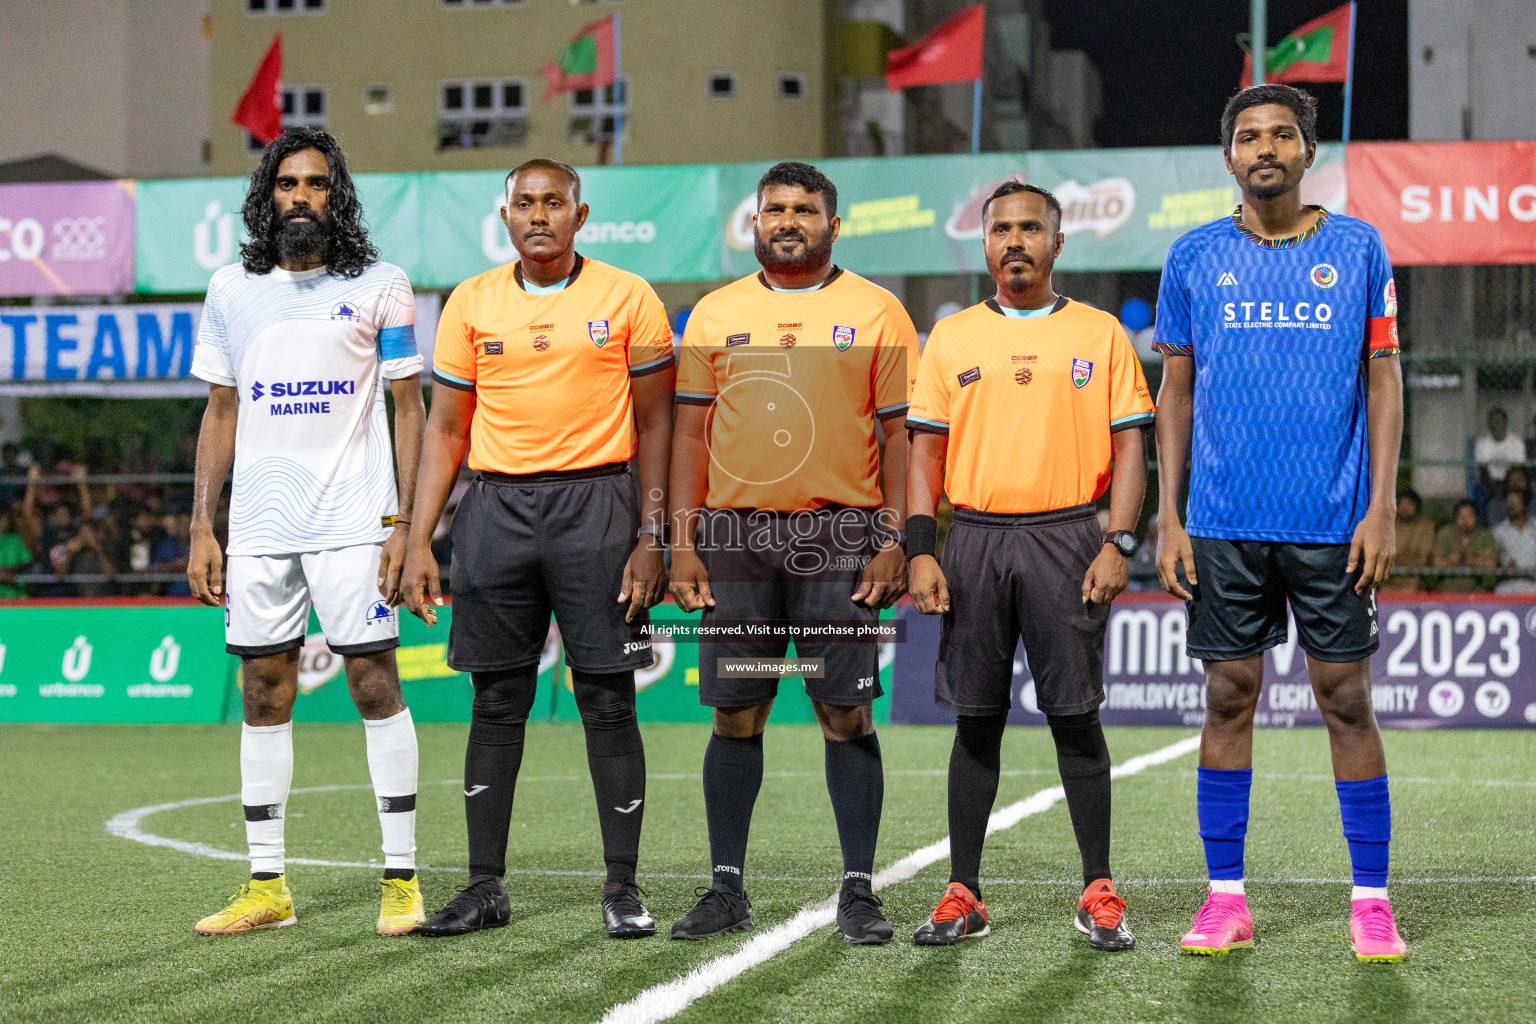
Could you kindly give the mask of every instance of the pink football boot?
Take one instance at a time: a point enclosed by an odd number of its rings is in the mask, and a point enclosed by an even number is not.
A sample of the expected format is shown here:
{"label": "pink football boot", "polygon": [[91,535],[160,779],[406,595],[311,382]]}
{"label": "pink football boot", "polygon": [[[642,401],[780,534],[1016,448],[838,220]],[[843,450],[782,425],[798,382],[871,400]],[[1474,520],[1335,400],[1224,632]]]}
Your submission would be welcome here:
{"label": "pink football boot", "polygon": [[1192,920],[1192,928],[1181,940],[1181,951],[1195,955],[1214,956],[1226,955],[1233,948],[1252,947],[1254,930],[1252,918],[1243,895],[1213,892],[1208,892],[1207,899]]}

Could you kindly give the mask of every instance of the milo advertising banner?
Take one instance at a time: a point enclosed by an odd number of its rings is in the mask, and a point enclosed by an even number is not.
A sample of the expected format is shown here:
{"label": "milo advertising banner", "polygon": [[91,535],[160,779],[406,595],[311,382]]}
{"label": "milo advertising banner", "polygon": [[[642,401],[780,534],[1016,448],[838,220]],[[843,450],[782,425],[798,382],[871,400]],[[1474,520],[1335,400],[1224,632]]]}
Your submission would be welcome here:
{"label": "milo advertising banner", "polygon": [[[823,160],[815,162],[837,185],[840,232],[834,251],[834,263],[866,276],[974,272],[985,271],[980,243],[979,202],[1000,182],[1022,171],[1025,158],[1021,155],[983,154]],[[720,255],[723,277],[740,277],[757,271],[752,218],[756,211],[756,185],[771,162],[719,165],[723,220]],[[961,220],[973,198],[977,209],[975,231]]]}
{"label": "milo advertising banner", "polygon": [[[1378,610],[1381,646],[1371,661],[1372,695],[1376,716],[1382,725],[1409,728],[1536,728],[1536,600],[1514,597],[1456,600],[1454,595],[1425,596],[1420,600],[1380,599]],[[1106,701],[1099,712],[1106,725],[1199,726],[1204,716],[1203,666],[1185,654],[1187,614],[1182,602],[1160,596],[1128,595],[1116,600],[1107,631],[1104,661]],[[951,723],[955,716],[933,704],[933,669],[938,647],[938,620],[901,608],[907,618],[906,640],[897,659],[891,720],[898,723]],[[1297,644],[1293,623],[1288,641],[1264,654],[1265,680],[1254,721],[1257,726],[1283,728],[1322,725],[1308,677],[1306,655]],[[1032,673],[1021,644],[1014,657],[1011,724],[1045,724],[1037,707]]]}
{"label": "milo advertising banner", "polygon": [[[1009,179],[1028,181],[1053,191],[1063,206],[1062,231],[1067,237],[1059,267],[1064,270],[1095,271],[1160,269],[1171,242],[1192,228],[1231,213],[1239,194],[1217,146],[1180,148],[1043,151],[1024,154],[984,154],[829,160],[816,162],[838,185],[841,228],[834,261],[864,275],[913,275],[985,272],[981,243],[983,202],[998,185]],[[723,229],[722,267],[727,276],[741,276],[757,270],[752,234],[756,182],[769,163],[720,165],[722,200],[729,204]],[[1303,183],[1304,200],[1344,212],[1347,195],[1342,144],[1323,144]]]}

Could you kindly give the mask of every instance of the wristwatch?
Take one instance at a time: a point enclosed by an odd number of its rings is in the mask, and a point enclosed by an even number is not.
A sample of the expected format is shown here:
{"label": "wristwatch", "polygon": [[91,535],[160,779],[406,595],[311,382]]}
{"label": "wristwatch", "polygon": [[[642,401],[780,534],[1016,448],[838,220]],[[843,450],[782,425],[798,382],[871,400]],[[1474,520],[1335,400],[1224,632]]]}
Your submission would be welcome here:
{"label": "wristwatch", "polygon": [[1103,538],[1104,543],[1113,546],[1122,556],[1129,558],[1133,555],[1137,547],[1137,542],[1134,532],[1121,530],[1106,533]]}
{"label": "wristwatch", "polygon": [[665,527],[661,524],[644,524],[639,527],[636,534],[637,539],[647,536],[655,537],[660,542],[665,543]]}

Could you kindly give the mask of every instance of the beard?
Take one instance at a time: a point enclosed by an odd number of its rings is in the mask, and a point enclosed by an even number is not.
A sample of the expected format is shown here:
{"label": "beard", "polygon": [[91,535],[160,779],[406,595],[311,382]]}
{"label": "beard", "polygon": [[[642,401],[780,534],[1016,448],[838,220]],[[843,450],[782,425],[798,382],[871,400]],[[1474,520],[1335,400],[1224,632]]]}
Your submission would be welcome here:
{"label": "beard", "polygon": [[[807,242],[803,253],[797,257],[785,258],[777,255],[772,248],[772,240],[765,241],[760,234],[754,235],[754,247],[756,258],[764,269],[778,273],[789,274],[806,273],[830,264],[832,243],[829,231],[815,246]],[[773,237],[775,241],[797,236],[780,234]]]}
{"label": "beard", "polygon": [[1280,165],[1283,173],[1279,180],[1263,184],[1254,183],[1252,170],[1249,177],[1248,192],[1253,198],[1265,201],[1275,199],[1283,195],[1292,188],[1296,179],[1299,175],[1293,173],[1293,168],[1288,165]]}
{"label": "beard", "polygon": [[301,211],[313,219],[302,221],[292,219],[299,211],[291,210],[275,225],[272,238],[277,250],[280,262],[305,263],[316,257],[323,257],[328,249],[334,225],[327,212]]}
{"label": "beard", "polygon": [[[1028,291],[1038,280],[1038,268],[1036,264],[1007,261],[1000,264],[995,279],[999,281],[1004,289],[1015,295]],[[1015,266],[1023,267],[1022,273],[1016,274],[1012,271]]]}

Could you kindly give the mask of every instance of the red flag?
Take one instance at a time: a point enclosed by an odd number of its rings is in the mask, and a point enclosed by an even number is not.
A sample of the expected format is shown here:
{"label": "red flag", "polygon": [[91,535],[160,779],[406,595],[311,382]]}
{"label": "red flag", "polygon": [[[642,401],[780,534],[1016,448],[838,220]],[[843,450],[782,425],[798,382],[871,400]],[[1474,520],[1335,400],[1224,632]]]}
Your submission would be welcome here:
{"label": "red flag", "polygon": [[232,122],[244,128],[263,145],[269,144],[282,133],[281,116],[281,33],[276,36],[232,116]]}
{"label": "red flag", "polygon": [[555,94],[582,89],[594,89],[612,85],[614,81],[613,38],[613,14],[580,28],[557,62],[546,63],[538,72],[547,81],[543,99],[547,103]]}
{"label": "red flag", "polygon": [[912,45],[888,53],[886,76],[888,89],[894,91],[913,86],[979,79],[982,75],[985,5],[978,3],[951,18]]}
{"label": "red flag", "polygon": [[[1351,5],[1347,3],[1304,24],[1267,50],[1265,65],[1265,82],[1270,83],[1311,82],[1344,82],[1347,78]],[[1252,84],[1253,59],[1250,53],[1245,55],[1240,87],[1247,88]]]}

